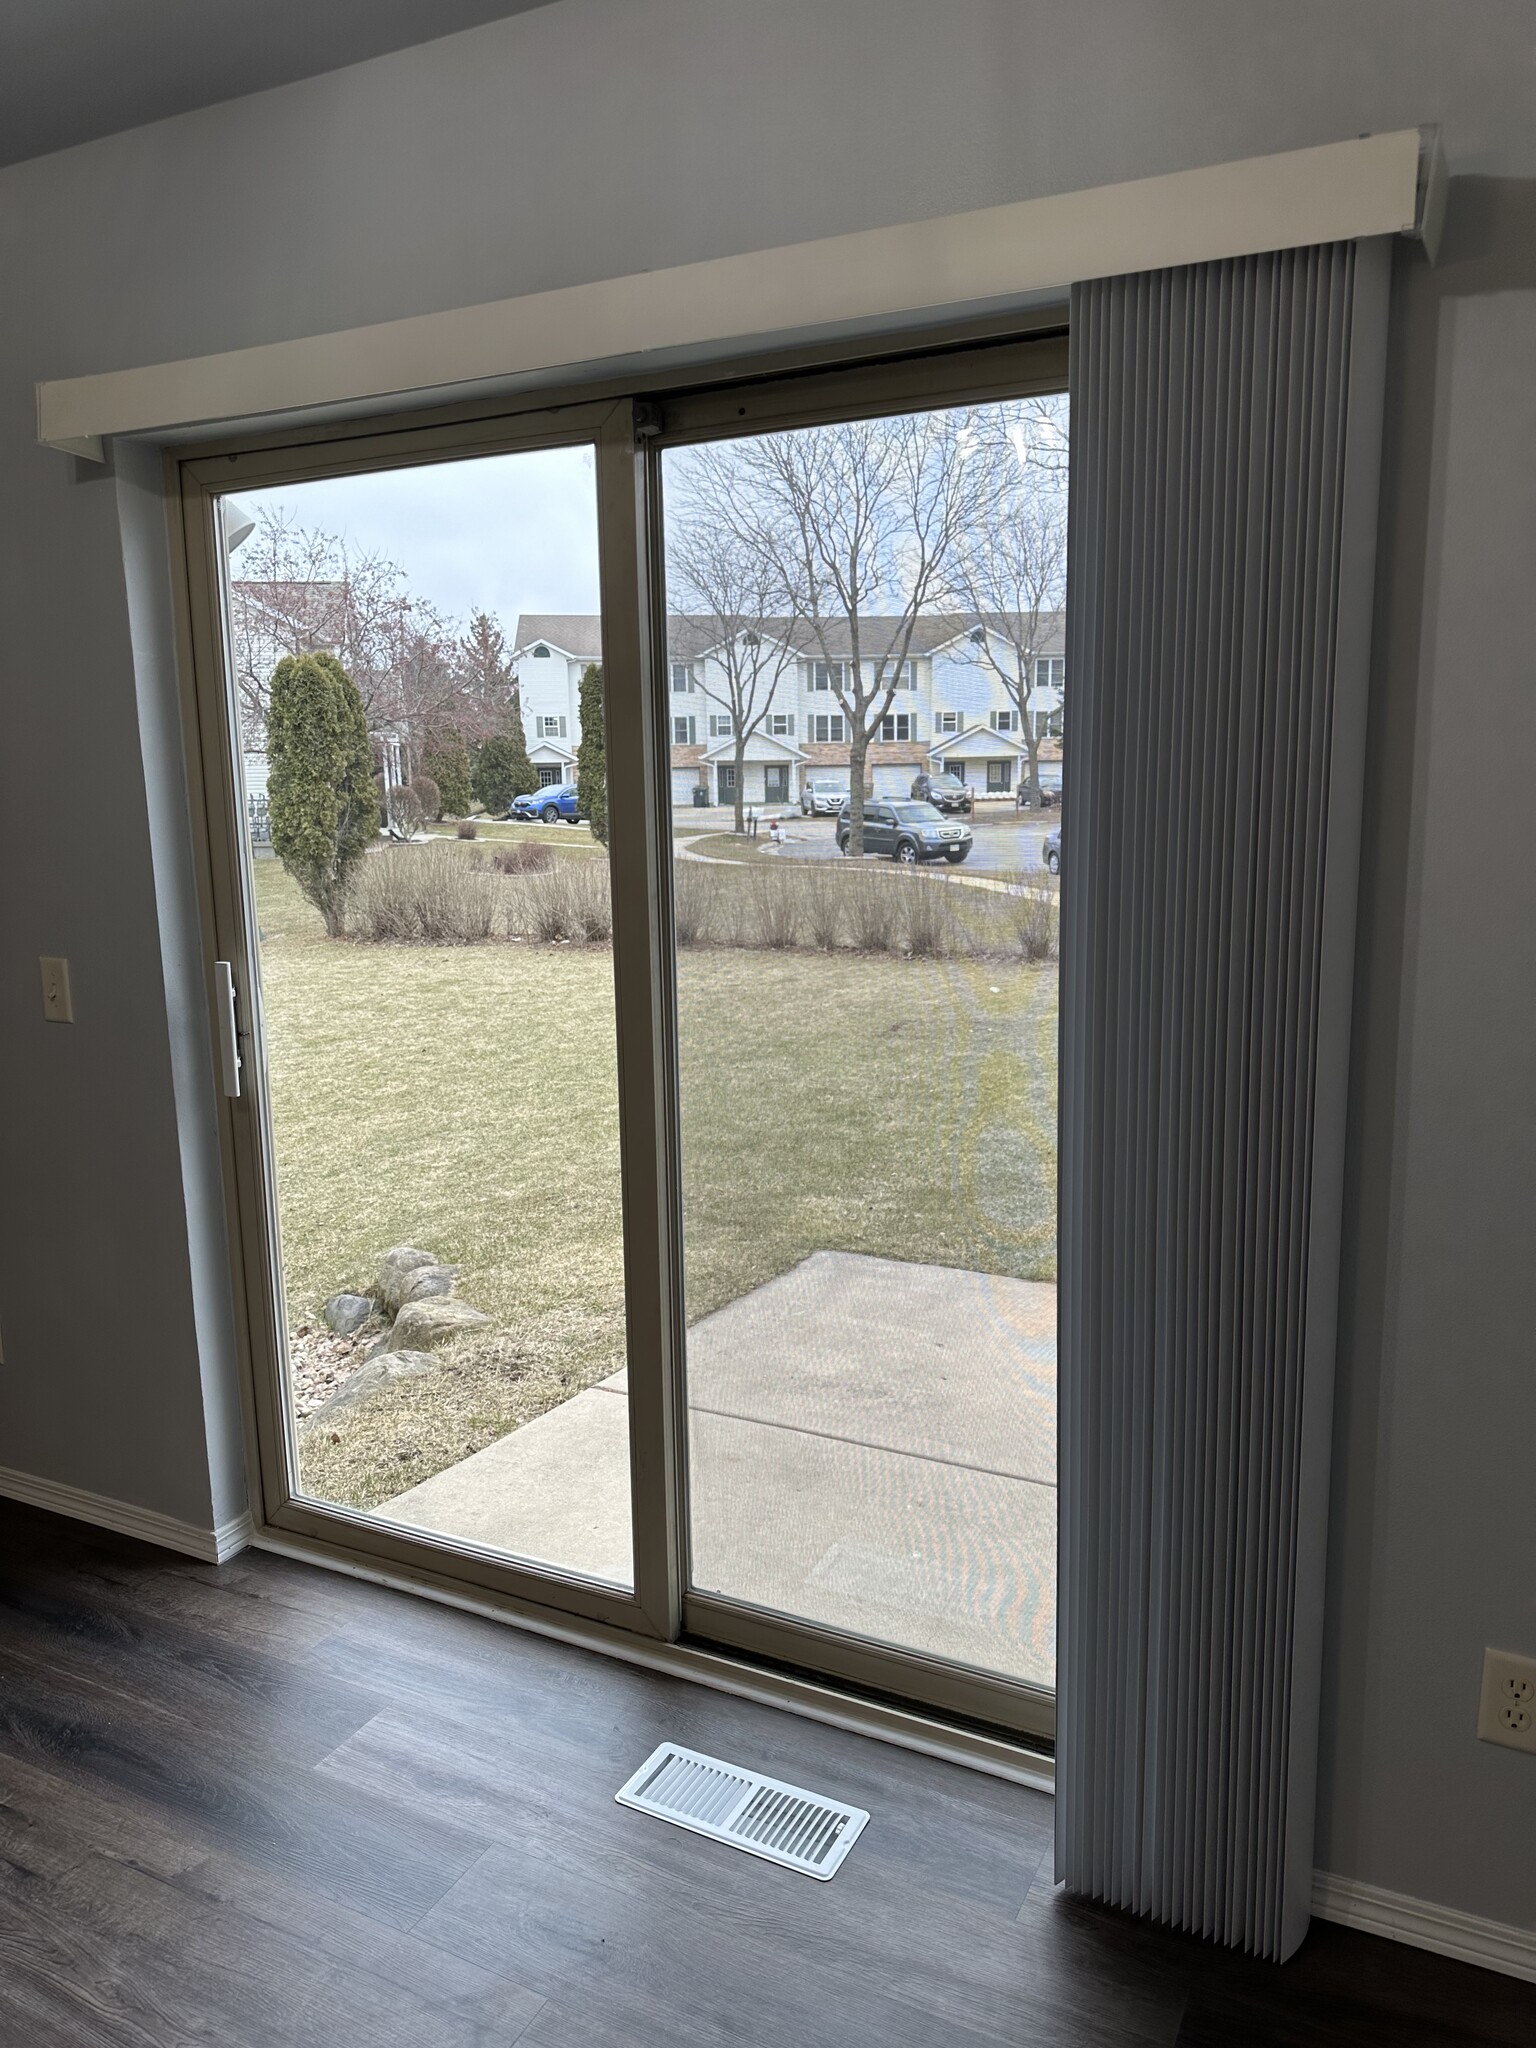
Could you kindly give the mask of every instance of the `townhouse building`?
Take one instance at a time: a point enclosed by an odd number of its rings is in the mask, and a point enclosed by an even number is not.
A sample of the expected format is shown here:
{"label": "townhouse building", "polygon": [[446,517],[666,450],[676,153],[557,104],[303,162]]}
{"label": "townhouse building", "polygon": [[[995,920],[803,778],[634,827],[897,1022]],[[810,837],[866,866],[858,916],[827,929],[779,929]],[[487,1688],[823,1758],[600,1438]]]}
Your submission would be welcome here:
{"label": "townhouse building", "polygon": [[[867,751],[867,787],[875,797],[905,796],[918,772],[948,770],[972,787],[978,799],[1012,800],[1029,752],[1018,698],[1011,684],[1018,674],[1016,649],[1028,644],[1028,705],[1043,786],[1060,789],[1065,616],[1052,612],[1027,637],[1010,621],[969,614],[934,615],[917,621],[880,730]],[[763,713],[748,737],[740,767],[745,802],[760,806],[796,804],[808,774],[847,774],[850,757],[848,722],[839,700],[839,685],[846,695],[853,651],[848,629],[811,635],[803,625],[780,618],[754,622],[752,669],[758,680],[749,711]],[[705,619],[677,614],[668,621],[668,687],[673,805],[733,802],[738,763],[727,664],[717,630]],[[598,615],[538,615],[520,617],[513,653],[530,756],[544,784],[573,779],[580,733],[577,706],[581,670],[602,658]],[[862,621],[861,652],[867,685],[894,644],[900,621],[877,617]]]}

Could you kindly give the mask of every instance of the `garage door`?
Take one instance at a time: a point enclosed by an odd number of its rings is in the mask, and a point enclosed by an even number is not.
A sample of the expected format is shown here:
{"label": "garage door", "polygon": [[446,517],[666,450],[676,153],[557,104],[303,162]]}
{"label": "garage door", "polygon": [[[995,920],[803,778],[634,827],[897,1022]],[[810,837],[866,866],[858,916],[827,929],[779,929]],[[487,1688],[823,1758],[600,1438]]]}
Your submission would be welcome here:
{"label": "garage door", "polygon": [[687,808],[693,805],[693,792],[698,783],[698,772],[693,768],[683,769],[673,768],[671,774],[673,808]]}
{"label": "garage door", "polygon": [[911,766],[876,766],[873,770],[873,797],[885,801],[905,799],[910,795],[911,784],[919,769]]}

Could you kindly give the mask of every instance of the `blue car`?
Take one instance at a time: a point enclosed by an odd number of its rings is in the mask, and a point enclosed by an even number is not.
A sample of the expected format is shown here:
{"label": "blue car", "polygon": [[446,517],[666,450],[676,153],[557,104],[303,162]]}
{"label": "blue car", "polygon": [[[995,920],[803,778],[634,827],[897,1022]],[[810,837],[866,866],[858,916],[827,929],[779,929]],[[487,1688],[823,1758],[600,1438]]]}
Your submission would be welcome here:
{"label": "blue car", "polygon": [[578,821],[577,785],[572,783],[542,787],[534,792],[519,795],[513,801],[509,814],[510,818],[528,820],[535,819],[551,824],[559,820]]}

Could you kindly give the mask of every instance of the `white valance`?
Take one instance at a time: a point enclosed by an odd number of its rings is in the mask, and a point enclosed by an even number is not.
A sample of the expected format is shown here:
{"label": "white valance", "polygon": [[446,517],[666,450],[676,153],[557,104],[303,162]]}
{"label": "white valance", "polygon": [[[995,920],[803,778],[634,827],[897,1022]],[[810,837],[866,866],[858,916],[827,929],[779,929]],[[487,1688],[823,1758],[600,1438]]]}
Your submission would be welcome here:
{"label": "white valance", "polygon": [[914,324],[957,310],[998,306],[1095,278],[1288,248],[1404,233],[1432,239],[1437,225],[1438,155],[1432,132],[1412,129],[546,291],[520,297],[166,363],[43,382],[38,386],[39,438],[50,446],[99,458],[106,437],[155,433],[489,384],[675,350],[908,319]]}

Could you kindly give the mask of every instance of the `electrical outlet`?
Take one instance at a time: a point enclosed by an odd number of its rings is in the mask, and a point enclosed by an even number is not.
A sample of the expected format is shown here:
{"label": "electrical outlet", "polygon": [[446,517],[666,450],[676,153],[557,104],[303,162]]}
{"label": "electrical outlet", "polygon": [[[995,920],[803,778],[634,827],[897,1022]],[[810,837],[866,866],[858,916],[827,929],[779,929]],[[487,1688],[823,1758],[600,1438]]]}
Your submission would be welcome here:
{"label": "electrical outlet", "polygon": [[1485,1652],[1477,1734],[1479,1739],[1536,1754],[1536,1659],[1487,1648]]}
{"label": "electrical outlet", "polygon": [[44,1016],[48,1021],[74,1022],[68,959],[43,956],[39,961],[42,979]]}

